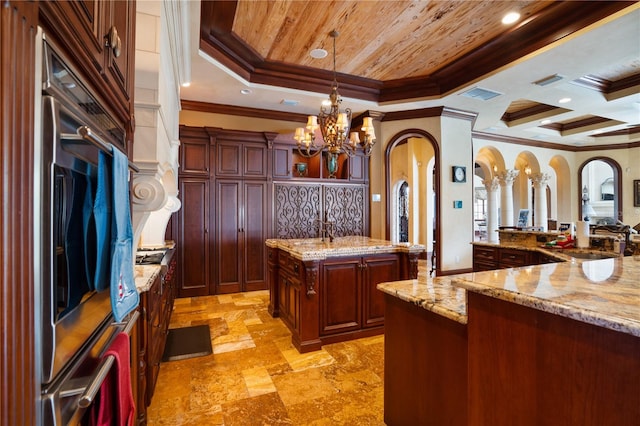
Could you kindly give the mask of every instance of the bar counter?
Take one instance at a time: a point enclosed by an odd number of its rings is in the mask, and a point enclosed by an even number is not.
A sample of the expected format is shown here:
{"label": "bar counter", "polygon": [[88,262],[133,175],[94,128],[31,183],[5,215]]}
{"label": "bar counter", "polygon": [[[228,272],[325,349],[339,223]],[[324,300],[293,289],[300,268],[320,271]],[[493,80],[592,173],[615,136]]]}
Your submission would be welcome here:
{"label": "bar counter", "polygon": [[[630,256],[598,260],[582,260],[565,257],[563,262],[431,278],[421,276],[417,279],[378,284],[378,289],[385,293],[385,421],[390,425],[435,421],[433,415],[438,412],[436,422],[456,419],[451,424],[504,424],[537,425],[543,424],[620,425],[635,424],[640,417],[640,256]],[[447,362],[447,358],[437,357],[441,352],[457,360],[457,366]],[[403,340],[411,340],[410,348],[403,344]],[[419,391],[427,382],[427,393]]]}

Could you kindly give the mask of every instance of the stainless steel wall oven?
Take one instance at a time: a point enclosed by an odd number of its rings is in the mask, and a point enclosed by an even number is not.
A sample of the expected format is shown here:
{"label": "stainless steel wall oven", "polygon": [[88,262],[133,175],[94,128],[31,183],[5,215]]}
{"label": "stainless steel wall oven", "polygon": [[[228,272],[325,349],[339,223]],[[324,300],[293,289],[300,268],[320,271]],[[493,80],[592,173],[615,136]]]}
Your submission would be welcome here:
{"label": "stainless steel wall oven", "polygon": [[[43,35],[41,40],[42,56],[41,164],[36,169],[36,177],[41,188],[39,238],[36,264],[40,265],[40,276],[41,326],[35,333],[40,335],[41,371],[42,420],[45,425],[75,423],[80,421],[111,365],[102,356],[118,332],[131,330],[138,313],[131,314],[123,323],[114,323],[110,298],[109,279],[99,272],[99,264],[105,253],[101,252],[97,241],[110,236],[109,227],[96,222],[94,212],[98,178],[98,158],[101,151],[108,154],[114,149],[124,148],[125,132],[90,91],[57,47]],[[102,179],[102,189],[109,190],[110,179]]]}

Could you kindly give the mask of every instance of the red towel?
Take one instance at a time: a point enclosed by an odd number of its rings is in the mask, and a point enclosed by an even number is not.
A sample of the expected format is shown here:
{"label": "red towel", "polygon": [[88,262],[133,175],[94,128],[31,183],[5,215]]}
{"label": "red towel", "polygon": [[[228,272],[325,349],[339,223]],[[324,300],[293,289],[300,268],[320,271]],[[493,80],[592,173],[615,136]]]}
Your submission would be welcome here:
{"label": "red towel", "polygon": [[99,395],[92,408],[90,425],[97,426],[134,426],[135,414],[135,406],[131,389],[130,370],[130,349],[129,336],[124,332],[118,334],[103,357],[114,356],[114,362],[99,391]]}

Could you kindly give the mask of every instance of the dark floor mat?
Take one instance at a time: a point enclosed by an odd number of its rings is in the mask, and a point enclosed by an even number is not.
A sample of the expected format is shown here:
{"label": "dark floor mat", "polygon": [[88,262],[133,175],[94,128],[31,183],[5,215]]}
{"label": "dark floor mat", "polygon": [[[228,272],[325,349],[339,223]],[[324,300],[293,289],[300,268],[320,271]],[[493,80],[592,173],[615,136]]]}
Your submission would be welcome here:
{"label": "dark floor mat", "polygon": [[199,325],[197,326],[185,327],[181,328],[169,329],[162,359],[163,362],[181,360],[208,355],[212,353],[210,330],[209,325]]}

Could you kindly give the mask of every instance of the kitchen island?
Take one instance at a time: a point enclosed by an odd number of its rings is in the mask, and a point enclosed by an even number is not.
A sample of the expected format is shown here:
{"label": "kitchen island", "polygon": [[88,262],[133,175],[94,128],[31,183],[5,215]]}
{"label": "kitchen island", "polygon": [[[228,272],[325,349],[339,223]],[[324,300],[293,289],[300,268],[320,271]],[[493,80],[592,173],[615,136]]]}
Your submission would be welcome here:
{"label": "kitchen island", "polygon": [[323,240],[319,238],[307,239],[270,239],[265,242],[268,249],[268,282],[270,293],[269,313],[274,317],[281,317],[292,333],[292,344],[302,353],[317,350],[324,344],[342,341],[384,333],[384,295],[375,288],[381,282],[417,278],[418,268],[418,256],[426,251],[424,246],[398,243],[358,236],[347,236]]}
{"label": "kitchen island", "polygon": [[564,262],[379,284],[386,298],[385,363],[385,420],[386,424],[533,425],[578,424],[583,425],[636,425],[640,416],[640,260],[631,256],[589,261],[573,259]]}

